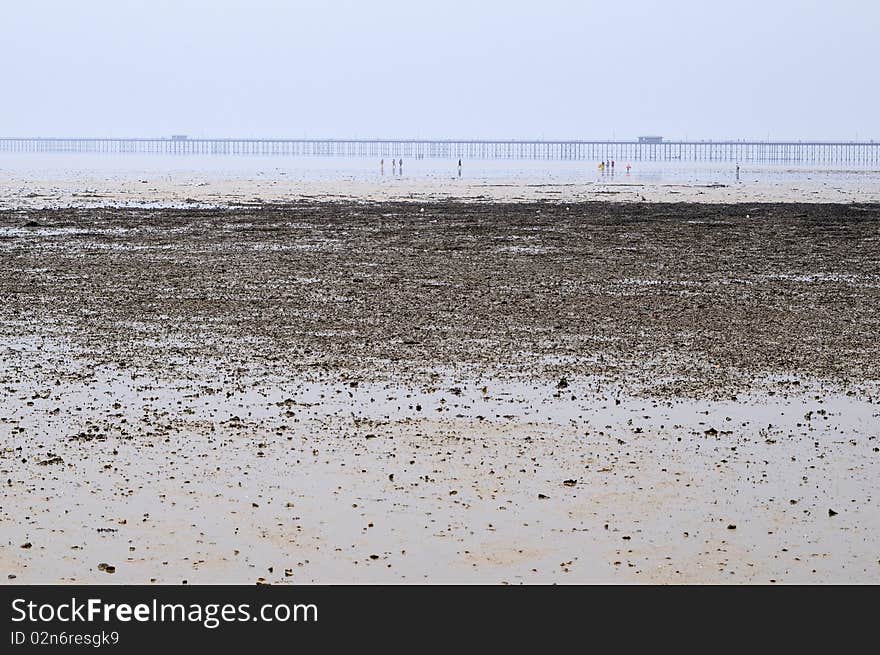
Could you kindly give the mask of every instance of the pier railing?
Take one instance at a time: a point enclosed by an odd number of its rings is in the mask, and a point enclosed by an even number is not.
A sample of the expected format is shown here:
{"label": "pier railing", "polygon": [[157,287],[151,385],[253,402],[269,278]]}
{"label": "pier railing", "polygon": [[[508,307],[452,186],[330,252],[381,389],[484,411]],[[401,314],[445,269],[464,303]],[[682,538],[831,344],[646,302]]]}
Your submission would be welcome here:
{"label": "pier railing", "polygon": [[0,137],[0,152],[141,153],[219,155],[256,155],[402,158],[587,160],[648,161],[698,161],[825,164],[870,166],[880,164],[880,142],[816,141],[664,141],[657,143],[618,141],[470,140],[374,139],[249,139],[227,138],[128,138]]}

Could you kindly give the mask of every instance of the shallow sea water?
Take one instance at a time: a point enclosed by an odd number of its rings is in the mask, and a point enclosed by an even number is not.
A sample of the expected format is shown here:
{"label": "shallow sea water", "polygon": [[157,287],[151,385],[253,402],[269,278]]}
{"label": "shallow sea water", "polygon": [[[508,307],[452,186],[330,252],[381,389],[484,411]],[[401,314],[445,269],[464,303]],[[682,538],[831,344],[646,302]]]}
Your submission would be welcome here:
{"label": "shallow sea water", "polygon": [[[0,153],[0,172],[25,179],[64,180],[74,174],[90,177],[128,178],[165,176],[169,181],[185,174],[227,178],[258,178],[283,181],[322,182],[342,180],[369,183],[401,177],[413,181],[446,181],[458,179],[457,159],[421,159],[405,158],[403,175],[392,173],[391,158],[385,158],[384,175],[380,172],[380,158],[297,157],[276,155],[256,156],[65,153]],[[615,173],[599,173],[597,161],[507,160],[477,160],[463,159],[462,179],[487,183],[538,184],[575,184],[590,181],[642,184],[736,184],[736,162],[720,161],[631,161],[631,173],[625,173],[626,161],[616,161]],[[786,163],[754,164],[742,162],[739,182],[789,183],[794,182],[833,186],[880,183],[880,169],[846,165],[829,166],[799,165]]]}

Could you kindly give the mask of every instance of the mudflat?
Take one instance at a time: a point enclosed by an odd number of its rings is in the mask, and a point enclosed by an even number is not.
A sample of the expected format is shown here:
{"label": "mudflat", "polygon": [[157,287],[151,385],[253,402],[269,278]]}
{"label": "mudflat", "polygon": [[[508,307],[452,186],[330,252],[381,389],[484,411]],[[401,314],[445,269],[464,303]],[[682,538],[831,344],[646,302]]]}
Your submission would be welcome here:
{"label": "mudflat", "polygon": [[782,204],[358,202],[354,201],[238,204],[222,208],[84,208],[0,211],[0,576],[14,582],[655,582],[880,582],[880,311],[880,204]]}

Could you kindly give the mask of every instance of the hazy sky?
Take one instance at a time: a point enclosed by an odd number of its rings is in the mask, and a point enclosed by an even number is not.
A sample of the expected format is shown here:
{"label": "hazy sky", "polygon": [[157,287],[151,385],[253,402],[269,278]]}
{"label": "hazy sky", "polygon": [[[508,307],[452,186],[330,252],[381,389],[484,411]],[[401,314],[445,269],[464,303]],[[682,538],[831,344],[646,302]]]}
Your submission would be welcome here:
{"label": "hazy sky", "polygon": [[301,1],[293,0],[0,0],[0,48],[4,80],[0,116],[0,135],[160,136],[183,132],[191,136],[589,138],[629,138],[643,133],[695,138],[801,138],[880,139],[880,4],[866,0],[745,0],[711,1],[583,0]]}

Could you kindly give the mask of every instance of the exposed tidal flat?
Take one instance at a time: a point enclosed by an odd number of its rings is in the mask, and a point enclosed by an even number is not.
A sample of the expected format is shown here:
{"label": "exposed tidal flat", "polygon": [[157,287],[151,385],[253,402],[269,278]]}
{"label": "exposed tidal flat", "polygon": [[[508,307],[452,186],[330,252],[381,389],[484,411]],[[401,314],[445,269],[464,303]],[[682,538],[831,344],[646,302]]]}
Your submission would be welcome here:
{"label": "exposed tidal flat", "polygon": [[219,208],[24,207],[0,212],[0,576],[14,582],[695,582],[880,582],[880,311],[880,204],[456,202],[409,201],[249,202]]}

